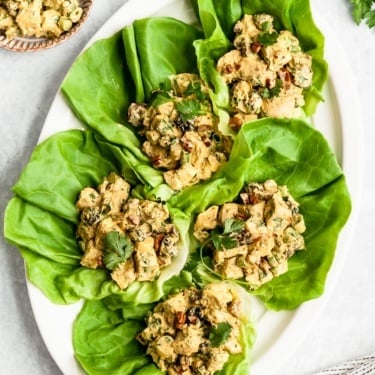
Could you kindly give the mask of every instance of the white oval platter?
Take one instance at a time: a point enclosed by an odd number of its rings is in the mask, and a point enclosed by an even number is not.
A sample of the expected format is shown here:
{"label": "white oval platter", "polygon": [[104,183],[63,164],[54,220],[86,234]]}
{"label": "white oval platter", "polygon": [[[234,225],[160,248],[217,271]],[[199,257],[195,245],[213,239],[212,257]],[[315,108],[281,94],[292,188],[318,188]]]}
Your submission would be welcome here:
{"label": "white oval platter", "polygon": [[[278,370],[293,353],[293,348],[297,347],[313,325],[329,298],[330,293],[334,291],[335,282],[341,270],[350,246],[354,224],[357,215],[356,208],[357,197],[360,191],[362,178],[361,165],[363,164],[362,151],[361,113],[356,92],[356,86],[350,69],[346,62],[345,55],[328,26],[319,23],[319,14],[313,14],[326,37],[326,58],[330,67],[329,79],[324,91],[325,102],[320,104],[317,112],[311,120],[314,126],[325,135],[345,173],[352,198],[354,208],[349,221],[341,233],[334,263],[329,274],[325,292],[322,297],[304,304],[294,311],[280,312],[266,311],[259,303],[256,307],[256,316],[257,340],[254,347],[251,375],[277,375]],[[65,375],[80,375],[85,374],[75,359],[72,344],[72,324],[81,307],[81,303],[65,306],[53,304],[35,287],[28,282],[28,290],[34,314],[43,339],[54,360]],[[136,19],[154,16],[171,16],[187,22],[195,22],[195,17],[188,0],[131,0],[118,10],[100,29],[86,47],[90,45],[96,40],[108,37]],[[50,110],[40,136],[39,142],[58,131],[82,127],[63,99],[62,92],[58,92]]]}

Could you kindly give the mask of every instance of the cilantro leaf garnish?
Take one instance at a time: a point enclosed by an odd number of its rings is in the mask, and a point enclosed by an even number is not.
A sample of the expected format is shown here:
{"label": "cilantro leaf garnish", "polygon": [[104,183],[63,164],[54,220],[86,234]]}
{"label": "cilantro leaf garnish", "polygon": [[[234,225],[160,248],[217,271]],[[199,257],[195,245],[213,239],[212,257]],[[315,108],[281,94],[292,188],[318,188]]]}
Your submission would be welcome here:
{"label": "cilantro leaf garnish", "polygon": [[153,90],[150,97],[149,102],[150,102],[152,106],[156,107],[162,104],[171,100],[171,93],[170,95],[171,87],[171,83],[169,79],[164,80],[166,81],[160,83],[159,85],[159,89]]}
{"label": "cilantro leaf garnish", "polygon": [[278,38],[278,33],[275,31],[271,33],[267,32],[261,32],[258,37],[258,42],[262,44],[264,46],[269,46],[275,44]]}
{"label": "cilantro leaf garnish", "polygon": [[266,87],[261,89],[260,91],[260,95],[265,99],[270,99],[274,97],[279,96],[281,90],[283,86],[283,84],[282,80],[278,79],[277,81],[276,79],[276,86],[270,89]]}
{"label": "cilantro leaf garnish", "polygon": [[224,227],[223,234],[229,234],[233,232],[237,232],[241,231],[244,227],[244,222],[245,221],[232,218],[231,218],[224,221]]}
{"label": "cilantro leaf garnish", "polygon": [[226,342],[230,335],[232,328],[232,326],[227,322],[221,322],[216,326],[212,326],[211,329],[209,336],[209,339],[211,343],[211,346],[216,348]]}
{"label": "cilantro leaf garnish", "polygon": [[150,104],[155,107],[156,107],[166,102],[171,101],[171,95],[169,89],[166,88],[166,85],[162,84],[160,84],[160,88],[152,91],[151,93],[150,100]]}
{"label": "cilantro leaf garnish", "polygon": [[266,21],[261,24],[261,28],[263,32],[269,32],[271,26],[271,22],[270,21]]}
{"label": "cilantro leaf garnish", "polygon": [[183,100],[175,103],[175,107],[183,121],[186,121],[193,118],[194,117],[199,115],[202,114],[200,103],[198,100],[192,99],[185,99]]}
{"label": "cilantro leaf garnish", "polygon": [[365,14],[366,22],[369,28],[375,27],[375,9],[370,11],[369,11]]}
{"label": "cilantro leaf garnish", "polygon": [[163,82],[162,81],[159,85],[160,90],[166,92],[170,92],[172,90],[172,86],[171,82],[169,78],[165,79]]}
{"label": "cilantro leaf garnish", "polygon": [[154,91],[151,95],[150,102],[153,107],[158,107],[158,106],[171,101],[171,97],[168,92],[162,91],[156,90],[158,91]]}
{"label": "cilantro leaf garnish", "polygon": [[238,245],[238,241],[234,238],[229,236],[225,236],[220,234],[215,231],[211,232],[211,239],[214,246],[216,250],[230,249],[234,248]]}
{"label": "cilantro leaf garnish", "polygon": [[184,96],[195,95],[196,98],[201,101],[205,100],[207,97],[206,93],[203,92],[201,87],[201,83],[198,81],[192,81],[194,82],[190,82],[187,88],[184,93]]}
{"label": "cilantro leaf garnish", "polygon": [[232,249],[238,246],[238,240],[232,236],[233,234],[241,231],[244,227],[244,221],[231,218],[226,220],[225,221],[223,230],[217,229],[213,230],[210,234],[210,238],[216,250]]}
{"label": "cilantro leaf garnish", "polygon": [[375,9],[373,9],[373,5],[375,4],[375,0],[350,0],[350,1],[352,5],[352,14],[353,18],[357,25],[358,25],[363,21],[365,21],[370,28],[374,27],[375,25]]}
{"label": "cilantro leaf garnish", "polygon": [[125,234],[121,234],[116,231],[112,231],[107,234],[104,239],[104,257],[103,261],[107,269],[112,270],[116,269],[119,264],[129,259],[133,253],[134,247],[130,240]]}

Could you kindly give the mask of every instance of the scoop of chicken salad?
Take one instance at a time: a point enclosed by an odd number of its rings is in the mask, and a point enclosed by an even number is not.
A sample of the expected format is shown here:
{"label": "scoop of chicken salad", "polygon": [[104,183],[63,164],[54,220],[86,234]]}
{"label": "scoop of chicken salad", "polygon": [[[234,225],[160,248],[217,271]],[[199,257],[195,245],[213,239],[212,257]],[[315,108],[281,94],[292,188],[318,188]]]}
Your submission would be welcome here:
{"label": "scoop of chicken salad", "polygon": [[213,112],[207,89],[200,78],[196,74],[182,73],[171,77],[161,89],[154,92],[154,96],[148,104],[142,103],[133,103],[129,106],[128,115],[128,121],[137,128],[144,139],[142,150],[150,159],[155,168],[163,170],[166,183],[175,190],[180,190],[184,187],[193,185],[211,177],[227,159],[232,146],[231,138],[222,134],[218,129],[219,120]]}
{"label": "scoop of chicken salad", "polygon": [[302,51],[299,41],[290,31],[286,30],[277,31],[274,25],[274,18],[270,15],[266,14],[246,15],[234,25],[235,38],[233,42],[234,48],[221,57],[217,63],[217,68],[222,78],[230,86],[232,116],[230,122],[233,128],[238,128],[244,123],[261,117],[298,118],[303,114],[302,108],[305,103],[303,95],[303,90],[311,86],[313,74],[312,69],[312,57]]}
{"label": "scoop of chicken salad", "polygon": [[296,252],[305,248],[304,239],[302,235],[306,228],[303,217],[299,210],[299,205],[290,194],[286,186],[278,186],[274,180],[268,180],[263,183],[249,183],[240,194],[238,203],[234,202],[225,203],[221,206],[213,205],[197,216],[194,226],[194,235],[204,246],[209,248],[212,253],[214,271],[221,274],[227,279],[245,279],[251,288],[255,289],[288,270],[288,259]]}
{"label": "scoop of chicken salad", "polygon": [[147,346],[147,352],[160,369],[170,375],[185,374],[193,374],[212,375],[223,369],[230,356],[242,353],[243,349],[241,343],[241,325],[243,320],[249,321],[249,317],[245,317],[243,302],[236,290],[224,282],[207,284],[203,289],[192,287],[181,291],[170,296],[165,300],[156,305],[152,312],[146,318],[146,328],[136,337],[142,344]]}
{"label": "scoop of chicken salad", "polygon": [[81,265],[94,269],[104,267],[111,270],[111,276],[121,289],[125,289],[134,281],[148,281],[155,280],[159,275],[162,268],[171,264],[173,258],[177,255],[180,237],[177,229],[172,222],[166,205],[155,201],[138,199],[130,196],[131,185],[121,177],[112,172],[97,188],[87,187],[81,191],[76,205],[80,213],[80,220],[77,231],[80,245],[84,253],[81,260]]}

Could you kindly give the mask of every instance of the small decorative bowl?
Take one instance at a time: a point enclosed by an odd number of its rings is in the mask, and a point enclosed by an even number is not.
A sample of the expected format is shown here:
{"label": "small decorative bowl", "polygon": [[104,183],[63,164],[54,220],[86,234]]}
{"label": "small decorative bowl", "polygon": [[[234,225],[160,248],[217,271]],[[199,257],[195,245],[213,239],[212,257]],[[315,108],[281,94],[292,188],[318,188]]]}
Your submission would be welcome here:
{"label": "small decorative bowl", "polygon": [[88,16],[91,7],[93,2],[92,0],[80,0],[80,6],[83,11],[82,15],[78,22],[74,24],[72,28],[68,31],[63,33],[58,37],[52,38],[21,37],[17,37],[13,39],[7,39],[5,35],[0,32],[0,47],[13,51],[19,52],[23,52],[34,51],[42,50],[54,47],[64,42],[73,36],[81,27],[84,23]]}

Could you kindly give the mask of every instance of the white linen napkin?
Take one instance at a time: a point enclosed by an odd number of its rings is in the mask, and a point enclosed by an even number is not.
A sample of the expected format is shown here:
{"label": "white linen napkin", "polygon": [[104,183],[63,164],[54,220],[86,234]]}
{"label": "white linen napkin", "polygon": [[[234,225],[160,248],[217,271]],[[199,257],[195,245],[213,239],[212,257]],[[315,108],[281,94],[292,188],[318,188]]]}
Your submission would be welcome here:
{"label": "white linen napkin", "polygon": [[375,374],[375,354],[363,356],[326,369],[319,371],[313,375],[370,375]]}

